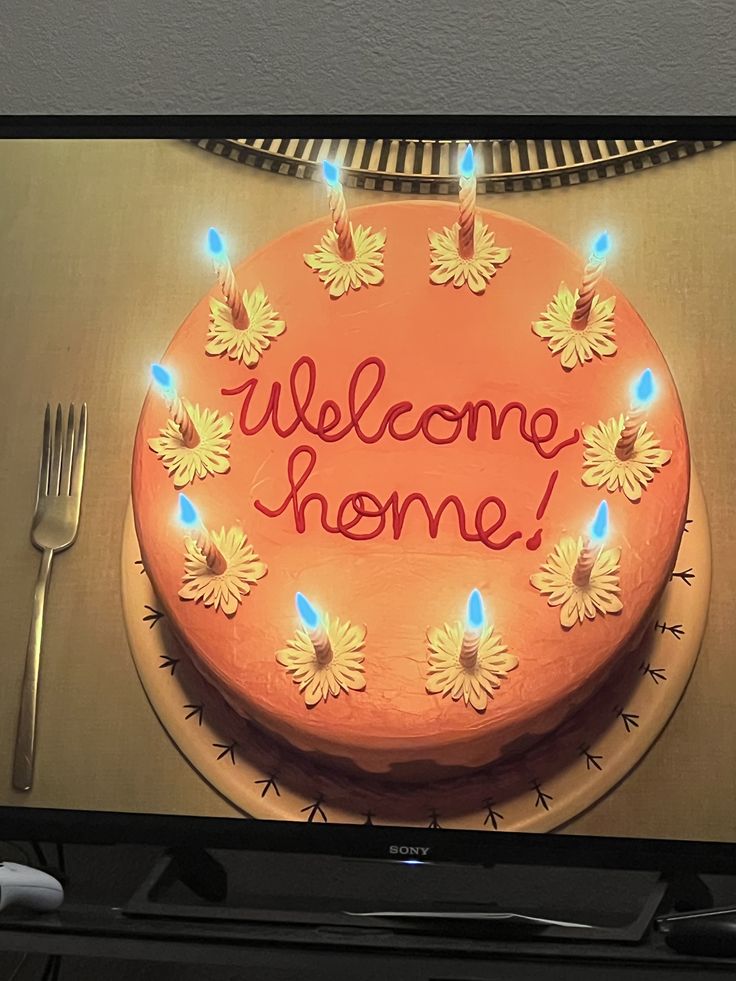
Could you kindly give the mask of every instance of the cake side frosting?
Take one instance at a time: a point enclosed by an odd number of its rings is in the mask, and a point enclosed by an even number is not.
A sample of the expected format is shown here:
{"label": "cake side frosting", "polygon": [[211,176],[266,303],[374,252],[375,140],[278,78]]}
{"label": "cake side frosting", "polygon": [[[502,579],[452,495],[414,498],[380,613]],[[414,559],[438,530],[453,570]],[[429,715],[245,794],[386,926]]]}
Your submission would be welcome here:
{"label": "cake side frosting", "polygon": [[[188,401],[233,417],[229,472],[196,480],[190,491],[211,528],[240,528],[269,569],[229,617],[178,597],[184,571],[184,538],[173,517],[176,494],[165,468],[146,444],[166,426],[167,407],[154,393],[146,400],[139,427],[133,467],[134,512],[143,559],[167,613],[201,668],[236,709],[298,747],[351,761],[371,772],[421,773],[435,767],[480,766],[526,737],[543,735],[602,683],[621,652],[633,644],[670,574],[684,521],[689,477],[687,438],[675,386],[653,338],[627,301],[605,280],[606,295],[616,295],[616,353],[566,371],[531,328],[560,286],[580,276],[581,259],[543,233],[511,218],[482,213],[496,240],[512,252],[480,295],[430,282],[427,231],[452,224],[453,207],[431,202],[357,208],[353,219],[386,231],[382,283],[332,300],[302,259],[319,236],[320,222],[293,231],[236,267],[238,281],[249,291],[261,282],[286,328],[253,369],[206,352],[210,298],[205,297],[184,324],[164,357]],[[620,548],[621,611],[563,630],[558,614],[529,582],[559,540],[579,536],[603,494],[611,507],[610,546]],[[584,430],[625,412],[629,383],[647,366],[657,373],[660,392],[646,419],[670,456],[637,501],[584,483]],[[482,709],[426,690],[430,669],[427,631],[461,618],[468,591],[477,586],[487,599],[490,621],[517,662]],[[364,628],[364,687],[309,705],[277,655],[295,633],[294,594],[302,589],[329,614]],[[294,402],[313,384],[314,393],[304,421],[294,427]],[[380,384],[356,427],[354,409]],[[276,384],[282,387],[278,415],[267,411]]]}

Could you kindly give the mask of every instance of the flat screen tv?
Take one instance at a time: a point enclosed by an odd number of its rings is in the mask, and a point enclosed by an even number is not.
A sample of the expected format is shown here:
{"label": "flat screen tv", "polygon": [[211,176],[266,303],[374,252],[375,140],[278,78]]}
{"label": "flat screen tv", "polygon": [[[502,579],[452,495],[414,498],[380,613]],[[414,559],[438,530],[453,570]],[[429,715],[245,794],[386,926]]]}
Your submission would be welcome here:
{"label": "flat screen tv", "polygon": [[0,363],[3,528],[0,828],[5,835],[53,840],[182,842],[397,858],[537,861],[718,868],[736,852],[736,663],[731,652],[729,591],[736,574],[732,488],[736,194],[734,145],[722,140],[647,138],[647,123],[510,129],[508,122],[403,120],[401,126],[283,119],[230,121],[221,138],[153,139],[7,140],[0,145],[4,231],[0,239],[4,353]]}

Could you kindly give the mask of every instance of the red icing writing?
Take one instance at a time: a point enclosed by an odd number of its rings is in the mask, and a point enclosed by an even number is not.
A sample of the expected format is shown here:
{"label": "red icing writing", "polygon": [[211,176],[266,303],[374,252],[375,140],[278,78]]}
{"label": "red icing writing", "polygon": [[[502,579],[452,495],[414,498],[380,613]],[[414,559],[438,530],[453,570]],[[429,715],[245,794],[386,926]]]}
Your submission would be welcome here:
{"label": "red icing writing", "polygon": [[349,381],[346,412],[335,400],[329,399],[312,408],[317,379],[317,367],[311,357],[303,356],[294,363],[290,372],[288,396],[284,397],[281,382],[273,382],[265,407],[254,421],[253,401],[260,380],[252,377],[236,388],[221,390],[225,396],[243,395],[239,426],[245,436],[256,435],[270,424],[277,435],[285,439],[301,429],[327,443],[334,443],[353,433],[365,444],[375,444],[386,436],[398,441],[409,441],[420,435],[433,445],[446,445],[459,439],[464,429],[469,441],[475,441],[481,433],[489,433],[491,440],[500,440],[508,417],[518,412],[518,431],[543,459],[552,459],[564,448],[579,442],[580,434],[577,429],[567,438],[554,443],[559,423],[558,415],[552,408],[540,408],[531,415],[522,402],[508,402],[500,410],[489,400],[467,401],[459,408],[443,403],[430,405],[417,414],[412,401],[400,401],[389,406],[378,423],[370,427],[363,419],[379,396],[386,377],[386,366],[380,358],[370,356],[357,365]]}
{"label": "red icing writing", "polygon": [[[546,488],[536,512],[536,519],[540,521],[545,512],[560,472],[556,469],[550,476]],[[535,550],[539,548],[541,544],[542,529],[538,528],[534,534],[527,540],[526,545],[527,549],[531,550]]]}
{"label": "red icing writing", "polygon": [[[454,509],[459,534],[464,541],[479,542],[493,550],[504,550],[514,541],[522,537],[522,531],[515,530],[498,539],[494,537],[506,521],[506,506],[500,498],[493,496],[484,497],[477,506],[470,527],[464,505],[456,495],[448,495],[433,509],[426,497],[420,493],[411,493],[401,500],[397,491],[391,492],[383,502],[370,492],[361,491],[345,496],[339,504],[334,519],[330,519],[328,499],[320,492],[301,493],[316,464],[317,454],[313,447],[301,445],[290,454],[287,464],[288,493],[278,506],[271,509],[258,499],[254,503],[256,510],[269,517],[278,517],[291,507],[296,530],[301,534],[307,530],[306,513],[308,505],[317,505],[320,525],[327,533],[340,534],[354,541],[371,540],[382,534],[388,525],[395,541],[401,536],[410,506],[418,505],[425,513],[430,538],[437,538],[444,513],[450,508]],[[362,522],[375,523],[367,530],[357,531],[357,526]]]}
{"label": "red icing writing", "polygon": [[[254,406],[259,380],[252,377],[233,389],[221,389],[224,396],[243,396],[239,424],[243,435],[254,436],[270,426],[280,438],[289,438],[299,431],[333,444],[352,434],[369,446],[386,437],[402,443],[419,437],[436,446],[452,444],[464,435],[471,443],[482,437],[501,440],[508,418],[515,416],[519,435],[545,460],[553,459],[563,449],[580,441],[577,428],[567,437],[556,441],[559,419],[554,409],[543,407],[531,413],[523,402],[509,402],[499,408],[487,399],[466,402],[459,407],[440,402],[418,410],[411,401],[401,400],[378,412],[376,404],[386,379],[386,366],[379,357],[368,357],[355,367],[349,382],[345,406],[331,398],[316,403],[317,367],[311,358],[303,355],[291,367],[287,392],[279,381],[272,383],[264,405]],[[395,489],[382,500],[365,489],[346,495],[333,509],[324,494],[304,489],[318,462],[315,448],[302,444],[292,451],[287,462],[288,491],[281,503],[271,508],[258,499],[253,504],[260,513],[275,518],[291,510],[296,531],[303,534],[307,527],[307,513],[316,515],[323,530],[356,541],[371,540],[387,532],[398,541],[410,514],[423,513],[431,539],[438,538],[441,523],[453,522],[462,540],[480,543],[492,550],[503,550],[522,537],[521,530],[504,531],[507,515],[506,503],[498,496],[484,496],[469,515],[459,497],[451,493],[434,505],[421,492],[411,492],[401,498]],[[537,521],[542,520],[560,471],[555,470],[550,476],[536,512]],[[542,529],[538,528],[525,542],[528,549],[540,548]],[[372,423],[367,417],[373,408]]]}

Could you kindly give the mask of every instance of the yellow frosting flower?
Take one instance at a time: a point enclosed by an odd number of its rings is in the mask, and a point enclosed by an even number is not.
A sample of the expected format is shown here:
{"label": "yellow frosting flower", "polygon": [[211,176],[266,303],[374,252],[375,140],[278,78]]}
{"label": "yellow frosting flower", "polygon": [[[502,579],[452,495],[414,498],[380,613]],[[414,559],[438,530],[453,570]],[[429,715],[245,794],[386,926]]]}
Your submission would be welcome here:
{"label": "yellow frosting flower", "polygon": [[195,477],[204,478],[209,474],[222,474],[228,472],[230,465],[229,457],[230,435],[233,423],[232,416],[220,416],[216,410],[202,409],[182,399],[199,437],[199,441],[195,447],[189,447],[184,444],[178,425],[170,418],[158,437],[149,440],[148,445],[157,455],[173,478],[175,487],[182,487],[194,481]]}
{"label": "yellow frosting flower", "polygon": [[205,606],[221,610],[228,616],[234,615],[243,596],[249,594],[253,585],[267,574],[267,565],[262,562],[249,542],[246,533],[234,526],[227,531],[223,527],[220,532],[212,531],[210,536],[228,564],[223,574],[216,574],[207,564],[204,556],[192,538],[185,538],[186,550],[184,584],[177,594],[184,600],[202,601]]}
{"label": "yellow frosting flower", "polygon": [[365,659],[362,653],[367,629],[326,615],[323,622],[332,650],[332,659],[322,666],[318,661],[311,641],[306,631],[300,628],[287,642],[287,647],[277,652],[277,660],[293,677],[308,706],[313,706],[322,701],[327,701],[329,696],[337,697],[341,691],[363,690],[366,685],[362,663]]}
{"label": "yellow frosting flower", "polygon": [[493,698],[494,691],[500,687],[501,680],[507,678],[507,673],[517,667],[518,659],[510,653],[490,626],[483,627],[476,662],[467,668],[459,660],[464,632],[463,623],[459,622],[428,630],[429,668],[426,689],[431,694],[450,695],[455,702],[461,698],[478,712],[485,711],[489,697]]}
{"label": "yellow frosting flower", "polygon": [[455,287],[461,287],[465,282],[474,294],[481,294],[485,292],[486,285],[496,273],[496,267],[506,262],[512,253],[510,248],[496,246],[494,233],[477,217],[475,226],[474,255],[469,258],[461,256],[459,250],[459,223],[454,224],[451,228],[444,228],[442,232],[429,231],[431,265],[430,281],[435,284],[444,284],[451,281]]}
{"label": "yellow frosting flower", "polygon": [[618,419],[612,418],[595,426],[583,426],[584,446],[584,470],[581,481],[588,486],[605,487],[610,493],[621,489],[632,503],[640,500],[642,492],[653,479],[656,471],[671,460],[671,451],[659,449],[659,441],[644,422],[640,427],[631,457],[622,461],[616,456],[615,449],[624,427],[625,421],[623,414]]}
{"label": "yellow frosting flower", "polygon": [[582,365],[592,360],[594,356],[601,357],[614,355],[617,350],[614,325],[615,296],[602,300],[597,294],[593,300],[588,321],[583,330],[576,330],[570,325],[578,296],[578,290],[573,294],[563,282],[540,320],[531,325],[533,330],[540,338],[548,341],[549,350],[555,355],[560,354],[562,367],[570,371],[578,364]]}
{"label": "yellow frosting flower", "polygon": [[363,285],[377,285],[383,281],[383,249],[386,239],[385,231],[372,232],[370,227],[357,226],[354,230],[351,223],[355,255],[351,260],[344,259],[339,252],[337,232],[331,228],[322,238],[314,253],[304,255],[304,260],[308,266],[316,272],[332,297],[340,297],[351,288],[357,290]]}
{"label": "yellow frosting flower", "polygon": [[243,302],[250,322],[245,330],[234,326],[230,306],[214,298],[210,298],[210,326],[205,350],[209,354],[217,356],[227,355],[230,359],[242,362],[249,367],[256,366],[263,352],[269,348],[271,341],[285,332],[285,325],[271,305],[262,286],[258,285],[249,295],[247,289],[243,294]]}
{"label": "yellow frosting flower", "polygon": [[548,606],[560,608],[560,621],[563,627],[570,628],[576,623],[595,618],[596,614],[618,613],[623,607],[619,594],[619,567],[621,548],[601,549],[595,560],[588,583],[584,586],[577,586],[573,581],[573,573],[583,546],[582,538],[566,537],[559,542],[539,571],[530,577],[531,584],[543,595],[548,596]]}

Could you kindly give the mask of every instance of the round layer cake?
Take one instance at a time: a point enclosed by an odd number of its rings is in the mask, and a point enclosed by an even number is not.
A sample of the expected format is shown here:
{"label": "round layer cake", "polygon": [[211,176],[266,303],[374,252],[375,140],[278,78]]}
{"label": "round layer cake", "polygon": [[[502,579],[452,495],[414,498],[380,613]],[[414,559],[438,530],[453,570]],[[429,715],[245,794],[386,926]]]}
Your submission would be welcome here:
{"label": "round layer cake", "polygon": [[[457,283],[436,238],[433,283],[428,231],[449,230],[450,254],[457,207],[447,202],[384,203],[352,211],[353,227],[385,232],[385,244],[375,239],[366,277],[335,298],[305,256],[313,255],[329,224],[322,219],[295,229],[235,267],[237,282],[250,298],[252,344],[238,344],[238,330],[216,330],[230,315],[216,282],[179,329],[162,359],[203,435],[200,455],[187,471],[186,451],[177,456],[171,393],[149,392],[139,422],[133,460],[133,506],[142,559],[171,624],[199,668],[237,711],[288,744],[338,764],[397,779],[422,780],[484,765],[528,745],[556,727],[599,687],[640,636],[671,573],[686,516],[690,452],[675,383],[651,334],[625,297],[604,277],[588,325],[570,345],[564,329],[586,261],[541,230],[498,213],[478,212],[487,263],[483,280]],[[636,424],[640,467],[620,479],[605,440],[619,439],[634,382],[648,368],[656,378],[657,396]],[[600,501],[607,500],[611,523],[595,568],[596,596],[565,586]],[[177,491],[185,491],[223,555],[240,562],[235,578],[221,583],[177,517]],[[315,606],[334,655],[332,666],[317,658],[314,632],[303,627],[294,604],[298,591]],[[475,636],[476,662],[461,659],[468,594],[478,588],[485,604],[485,624]]]}

